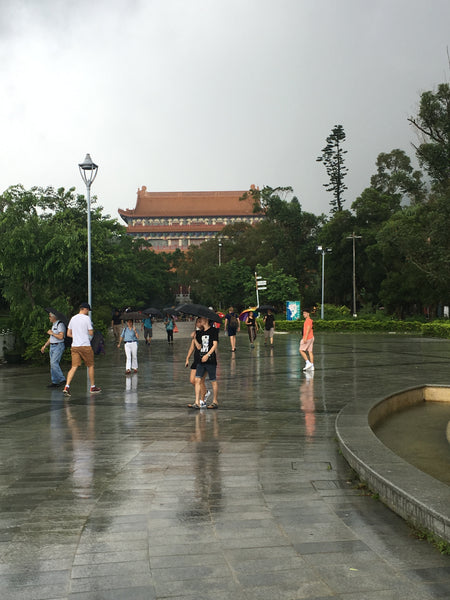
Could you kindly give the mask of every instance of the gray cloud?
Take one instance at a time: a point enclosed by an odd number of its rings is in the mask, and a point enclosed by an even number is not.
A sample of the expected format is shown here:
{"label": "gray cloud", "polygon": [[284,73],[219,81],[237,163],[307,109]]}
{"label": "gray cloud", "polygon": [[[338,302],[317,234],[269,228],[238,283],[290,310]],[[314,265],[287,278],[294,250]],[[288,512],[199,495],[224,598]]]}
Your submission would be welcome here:
{"label": "gray cloud", "polygon": [[407,0],[363,2],[356,0],[280,0],[172,0],[77,2],[55,0],[15,1],[0,4],[1,111],[0,186],[3,190],[11,184],[73,186],[84,192],[76,166],[88,151],[101,167],[93,190],[108,213],[117,216],[117,208],[134,207],[136,189],[144,184],[151,190],[246,189],[251,185],[292,185],[305,210],[328,213],[329,198],[322,185],[327,179],[323,166],[314,162],[334,124],[341,123],[347,133],[348,207],[368,184],[378,153],[400,147],[413,155],[410,143],[416,139],[406,120],[416,109],[421,92],[449,78],[446,50],[449,40],[450,4],[445,0]]}

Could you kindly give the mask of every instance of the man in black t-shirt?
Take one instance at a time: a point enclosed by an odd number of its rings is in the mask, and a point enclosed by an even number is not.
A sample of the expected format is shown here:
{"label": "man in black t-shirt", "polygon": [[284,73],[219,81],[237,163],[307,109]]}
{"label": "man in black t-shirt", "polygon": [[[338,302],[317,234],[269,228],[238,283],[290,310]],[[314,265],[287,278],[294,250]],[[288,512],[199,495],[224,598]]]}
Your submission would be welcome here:
{"label": "man in black t-shirt", "polygon": [[213,392],[213,400],[212,404],[208,405],[207,409],[218,409],[218,403],[217,399],[218,393],[218,386],[216,378],[216,371],[217,363],[216,352],[218,345],[218,338],[219,330],[211,326],[207,318],[202,317],[198,325],[204,328],[197,331],[194,343],[200,354],[200,361],[197,366],[195,380],[195,387],[196,399],[194,404],[188,406],[192,408],[200,408],[201,392],[201,380],[205,373],[208,373]]}

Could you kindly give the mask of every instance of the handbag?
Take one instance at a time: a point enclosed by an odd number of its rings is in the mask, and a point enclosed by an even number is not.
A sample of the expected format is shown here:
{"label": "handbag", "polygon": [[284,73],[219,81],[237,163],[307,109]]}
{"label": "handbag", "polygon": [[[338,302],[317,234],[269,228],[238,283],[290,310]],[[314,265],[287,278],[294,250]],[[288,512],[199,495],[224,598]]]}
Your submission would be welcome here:
{"label": "handbag", "polygon": [[179,331],[179,330],[176,324],[174,324],[173,331],[174,333],[178,333]]}

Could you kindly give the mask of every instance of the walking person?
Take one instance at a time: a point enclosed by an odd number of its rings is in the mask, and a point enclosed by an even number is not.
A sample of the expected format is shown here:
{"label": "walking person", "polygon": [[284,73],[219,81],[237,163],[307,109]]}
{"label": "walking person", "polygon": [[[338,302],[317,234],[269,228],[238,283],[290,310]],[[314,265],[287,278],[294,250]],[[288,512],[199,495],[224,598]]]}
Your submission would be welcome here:
{"label": "walking person", "polygon": [[166,328],[167,336],[167,340],[169,344],[173,344],[174,321],[174,319],[172,315],[166,314],[166,319],[165,317],[164,323]]}
{"label": "walking person", "polygon": [[273,339],[275,328],[275,318],[270,309],[268,309],[266,314],[265,314],[263,319],[264,323],[264,345],[267,345],[267,340],[269,340],[270,346],[273,346]]}
{"label": "walking person", "polygon": [[90,341],[94,333],[92,321],[88,314],[91,309],[90,305],[85,302],[80,305],[80,310],[78,314],[72,317],[68,325],[67,335],[72,338],[71,354],[72,358],[72,366],[68,373],[66,385],[64,389],[64,395],[71,396],[70,387],[71,382],[79,366],[84,362],[88,370],[88,374],[90,382],[90,393],[97,393],[102,390],[95,385],[94,372],[94,353]]}
{"label": "walking person", "polygon": [[225,316],[227,332],[227,334],[230,340],[231,349],[232,353],[236,351],[236,333],[240,330],[240,326],[239,315],[235,312],[233,307],[229,307],[228,312]]}
{"label": "walking person", "polygon": [[66,380],[60,366],[60,362],[64,352],[65,348],[64,338],[66,333],[66,327],[64,323],[56,317],[53,313],[49,312],[49,319],[52,325],[50,329],[46,333],[50,336],[40,350],[43,355],[46,348],[49,347],[50,365],[51,383],[46,387],[51,388],[56,388],[66,383]]}
{"label": "walking person", "polygon": [[303,309],[303,316],[305,320],[303,326],[303,333],[302,338],[300,344],[299,351],[302,357],[305,361],[305,366],[303,370],[308,371],[314,371],[314,365],[313,346],[314,342],[313,323],[312,319],[310,317],[310,313],[309,309]]}
{"label": "walking person", "polygon": [[[185,367],[189,367],[189,359],[193,354],[193,361],[190,368],[190,383],[195,387],[195,383],[196,369],[201,359],[200,350],[195,345],[195,339],[197,331],[202,331],[203,327],[200,321],[200,318],[196,318],[196,328],[191,335],[191,343],[185,361]],[[205,380],[206,376],[206,371],[201,379],[201,389],[200,408],[206,408],[206,399],[209,393],[206,388]]]}
{"label": "walking person", "polygon": [[115,342],[118,343],[120,338],[121,331],[123,326],[122,325],[121,313],[118,309],[114,309],[112,316],[111,326],[112,328]]}
{"label": "walking person", "polygon": [[133,321],[132,319],[127,319],[127,326],[123,330],[117,347],[120,348],[122,340],[124,342],[126,358],[126,374],[130,374],[132,371],[137,374],[138,368],[138,361],[137,357],[138,343],[139,336]]}
{"label": "walking person", "polygon": [[247,328],[250,344],[253,349],[254,346],[254,342],[256,338],[258,329],[258,325],[253,310],[248,313],[247,321],[246,322]]}
{"label": "walking person", "polygon": [[146,345],[150,345],[152,338],[152,319],[151,315],[147,315],[143,322],[144,332],[144,337],[145,343]]}
{"label": "walking person", "polygon": [[197,365],[195,379],[195,395],[196,393],[195,403],[187,406],[190,408],[200,409],[201,393],[201,381],[203,376],[207,373],[213,390],[213,402],[206,407],[209,409],[218,409],[218,386],[216,376],[217,363],[216,352],[218,345],[218,336],[219,330],[211,325],[209,321],[206,317],[200,317],[200,325],[203,329],[196,332],[196,336],[194,342],[196,347],[200,352],[200,361]]}

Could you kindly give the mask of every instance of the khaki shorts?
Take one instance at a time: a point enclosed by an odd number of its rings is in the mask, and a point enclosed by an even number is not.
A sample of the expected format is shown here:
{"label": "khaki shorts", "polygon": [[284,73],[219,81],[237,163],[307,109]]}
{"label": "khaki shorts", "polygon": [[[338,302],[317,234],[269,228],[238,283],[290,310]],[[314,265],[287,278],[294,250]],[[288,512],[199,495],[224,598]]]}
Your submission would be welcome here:
{"label": "khaki shorts", "polygon": [[94,355],[93,350],[91,346],[84,346],[76,347],[72,346],[71,349],[72,362],[72,366],[78,367],[82,365],[82,361],[85,363],[86,367],[90,367],[94,365]]}
{"label": "khaki shorts", "polygon": [[302,351],[312,351],[313,347],[314,339],[314,337],[311,338],[305,341],[301,340],[299,349]]}

